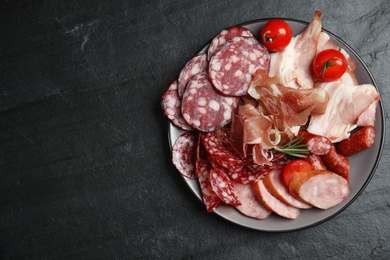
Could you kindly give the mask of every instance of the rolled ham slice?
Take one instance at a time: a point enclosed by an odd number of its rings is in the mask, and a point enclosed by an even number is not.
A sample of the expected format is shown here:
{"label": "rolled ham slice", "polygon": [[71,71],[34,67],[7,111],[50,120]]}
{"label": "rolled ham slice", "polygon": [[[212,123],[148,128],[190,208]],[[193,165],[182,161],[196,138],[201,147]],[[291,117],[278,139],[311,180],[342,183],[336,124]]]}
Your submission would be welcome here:
{"label": "rolled ham slice", "polygon": [[338,205],[342,202],[348,197],[349,193],[349,188],[348,181],[344,178],[334,173],[327,170],[314,170],[298,175],[294,178],[290,184],[290,190],[291,194],[300,199],[318,208],[323,209],[329,209],[334,207]]}

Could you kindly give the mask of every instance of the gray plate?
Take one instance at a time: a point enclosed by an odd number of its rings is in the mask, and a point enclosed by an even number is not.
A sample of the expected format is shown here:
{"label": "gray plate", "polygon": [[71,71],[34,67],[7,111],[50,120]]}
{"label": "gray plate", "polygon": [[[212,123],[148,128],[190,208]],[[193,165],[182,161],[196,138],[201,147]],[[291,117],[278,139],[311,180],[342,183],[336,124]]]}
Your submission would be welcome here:
{"label": "gray plate", "polygon": [[[373,176],[379,162],[383,147],[385,127],[384,122],[384,115],[382,102],[380,100],[376,112],[376,119],[375,128],[376,134],[375,141],[372,147],[353,156],[349,157],[351,166],[350,171],[350,193],[348,198],[343,202],[334,208],[326,210],[314,209],[301,210],[300,216],[295,220],[291,220],[283,218],[275,214],[264,220],[259,220],[245,216],[232,207],[226,206],[219,206],[215,211],[215,213],[225,219],[241,226],[261,231],[274,232],[284,232],[298,230],[314,226],[328,220],[344,210],[361,194]],[[373,84],[379,92],[378,88],[371,73],[363,61],[355,51],[342,40],[328,31],[324,30],[328,33],[331,38],[336,44],[342,48],[359,64],[355,71],[356,78],[360,84]],[[260,34],[261,29],[269,19],[262,19],[245,23],[240,25],[248,28],[256,35]],[[307,22],[283,18],[290,26],[294,35],[298,34],[307,27]],[[198,199],[202,201],[202,196],[198,181],[183,177],[190,188]],[[184,132],[170,124],[169,129],[169,140],[171,148],[177,137]],[[205,52],[209,44],[208,42],[199,52]]]}

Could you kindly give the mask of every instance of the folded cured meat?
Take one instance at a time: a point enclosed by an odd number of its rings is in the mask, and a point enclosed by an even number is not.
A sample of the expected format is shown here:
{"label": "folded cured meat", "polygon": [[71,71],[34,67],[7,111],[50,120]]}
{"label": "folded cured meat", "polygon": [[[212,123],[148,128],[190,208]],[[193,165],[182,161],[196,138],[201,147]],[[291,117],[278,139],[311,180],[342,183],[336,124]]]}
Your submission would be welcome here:
{"label": "folded cured meat", "polygon": [[274,53],[271,54],[271,63],[269,75],[272,77],[276,76],[280,78],[280,83],[284,86],[298,89],[299,88],[303,88],[307,89],[313,87],[314,81],[312,71],[312,61],[316,54],[318,39],[321,29],[321,12],[316,11],[313,19],[302,33],[292,38],[290,43],[283,51]]}
{"label": "folded cured meat", "polygon": [[376,101],[380,98],[380,96],[373,85],[365,84],[357,86],[335,81],[336,82],[320,83],[321,87],[326,90],[330,97],[325,113],[321,115],[312,115],[307,131],[311,133],[324,136],[328,138],[333,142],[338,142],[349,137],[349,133],[354,127],[353,122]]}

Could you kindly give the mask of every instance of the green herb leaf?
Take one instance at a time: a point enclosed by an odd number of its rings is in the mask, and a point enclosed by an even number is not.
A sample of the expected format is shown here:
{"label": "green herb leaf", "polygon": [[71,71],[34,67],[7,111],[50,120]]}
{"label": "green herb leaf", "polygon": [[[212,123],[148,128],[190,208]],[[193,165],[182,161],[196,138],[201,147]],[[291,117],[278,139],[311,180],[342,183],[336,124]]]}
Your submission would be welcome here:
{"label": "green herb leaf", "polygon": [[303,140],[303,136],[302,138],[301,136],[294,139],[285,145],[280,147],[276,146],[274,149],[279,152],[280,152],[296,157],[302,158],[306,158],[310,151],[311,150],[307,149],[308,145],[306,144],[300,144]]}

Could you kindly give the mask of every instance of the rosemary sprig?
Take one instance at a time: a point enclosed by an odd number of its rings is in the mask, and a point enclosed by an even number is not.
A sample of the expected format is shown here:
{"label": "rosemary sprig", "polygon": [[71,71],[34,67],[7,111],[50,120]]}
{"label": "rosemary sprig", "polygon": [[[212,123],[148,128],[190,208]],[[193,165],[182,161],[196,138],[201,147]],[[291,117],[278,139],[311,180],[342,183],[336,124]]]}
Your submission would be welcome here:
{"label": "rosemary sprig", "polygon": [[306,158],[310,151],[307,149],[308,145],[306,144],[299,144],[302,142],[303,138],[301,136],[294,139],[288,143],[283,146],[280,147],[276,146],[273,148],[277,151],[280,152],[296,157],[302,158]]}

